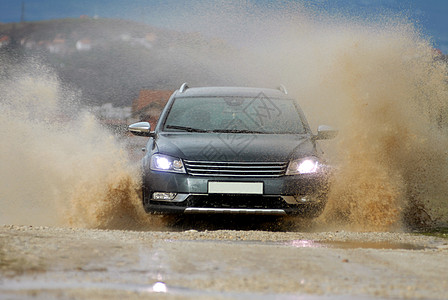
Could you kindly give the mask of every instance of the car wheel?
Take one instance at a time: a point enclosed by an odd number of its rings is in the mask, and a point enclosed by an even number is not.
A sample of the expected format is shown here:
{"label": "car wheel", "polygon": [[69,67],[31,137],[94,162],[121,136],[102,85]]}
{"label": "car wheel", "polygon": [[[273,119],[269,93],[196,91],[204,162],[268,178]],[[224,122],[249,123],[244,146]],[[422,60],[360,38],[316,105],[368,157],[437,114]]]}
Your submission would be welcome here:
{"label": "car wheel", "polygon": [[148,213],[148,207],[150,203],[150,201],[149,197],[150,193],[146,188],[144,185],[143,185],[141,189],[141,194],[142,204],[146,212]]}

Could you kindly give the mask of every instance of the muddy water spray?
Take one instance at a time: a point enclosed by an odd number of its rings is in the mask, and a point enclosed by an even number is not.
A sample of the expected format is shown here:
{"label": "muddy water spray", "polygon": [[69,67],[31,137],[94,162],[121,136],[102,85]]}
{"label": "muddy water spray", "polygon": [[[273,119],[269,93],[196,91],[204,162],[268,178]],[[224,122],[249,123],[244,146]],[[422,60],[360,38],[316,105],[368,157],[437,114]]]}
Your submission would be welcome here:
{"label": "muddy water spray", "polygon": [[336,87],[334,95],[344,120],[337,120],[341,131],[337,152],[333,154],[338,166],[328,208],[324,217],[328,221],[344,221],[354,228],[365,230],[389,230],[400,227],[404,224],[413,226],[437,220],[446,219],[446,206],[448,170],[446,162],[447,133],[440,122],[447,106],[446,65],[437,60],[436,54],[430,45],[408,26],[395,24],[387,27],[378,26],[361,30],[349,30],[350,36],[343,48],[335,49],[331,68],[326,75],[330,85]]}
{"label": "muddy water spray", "polygon": [[75,105],[77,95],[63,88],[53,73],[36,62],[28,62],[11,73],[8,79],[4,79],[1,83],[2,96],[0,122],[0,179],[0,222],[4,224],[55,225],[96,228],[144,228],[150,225],[150,221],[141,209],[138,191],[139,185],[138,174],[128,161],[127,156],[113,136],[100,126],[93,116]]}

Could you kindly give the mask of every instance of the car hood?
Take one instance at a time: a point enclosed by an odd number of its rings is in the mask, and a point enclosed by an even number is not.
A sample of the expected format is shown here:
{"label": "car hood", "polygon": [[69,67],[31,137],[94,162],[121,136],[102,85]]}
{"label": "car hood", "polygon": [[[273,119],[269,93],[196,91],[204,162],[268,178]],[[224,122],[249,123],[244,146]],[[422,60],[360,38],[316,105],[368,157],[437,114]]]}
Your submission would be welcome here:
{"label": "car hood", "polygon": [[290,159],[313,155],[317,154],[313,143],[308,135],[280,134],[255,134],[215,133],[177,133],[159,133],[156,140],[157,152],[189,160],[228,161],[286,161]]}

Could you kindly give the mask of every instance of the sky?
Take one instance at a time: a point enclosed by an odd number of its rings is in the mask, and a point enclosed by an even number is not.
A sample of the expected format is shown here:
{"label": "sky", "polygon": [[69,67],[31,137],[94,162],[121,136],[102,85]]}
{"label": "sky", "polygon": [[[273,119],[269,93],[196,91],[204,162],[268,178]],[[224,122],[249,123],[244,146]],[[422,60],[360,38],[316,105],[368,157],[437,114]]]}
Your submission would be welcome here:
{"label": "sky", "polygon": [[[196,17],[195,10],[198,5],[205,5],[212,10],[216,7],[213,2],[222,7],[224,2],[215,0],[206,1],[194,0],[187,1],[175,0],[0,0],[0,23],[20,22],[22,2],[25,6],[24,21],[34,21],[64,18],[78,18],[82,15],[127,19],[144,22],[155,26],[177,30],[202,31],[206,34],[213,35],[205,24],[190,22]],[[231,2],[251,3],[263,8],[274,10],[289,2],[299,2],[307,6],[330,15],[341,13],[359,16],[372,16],[386,12],[404,14],[416,22],[424,34],[430,37],[435,47],[441,49],[446,55],[448,51],[448,0],[294,0],[273,1],[265,0],[232,0]]]}

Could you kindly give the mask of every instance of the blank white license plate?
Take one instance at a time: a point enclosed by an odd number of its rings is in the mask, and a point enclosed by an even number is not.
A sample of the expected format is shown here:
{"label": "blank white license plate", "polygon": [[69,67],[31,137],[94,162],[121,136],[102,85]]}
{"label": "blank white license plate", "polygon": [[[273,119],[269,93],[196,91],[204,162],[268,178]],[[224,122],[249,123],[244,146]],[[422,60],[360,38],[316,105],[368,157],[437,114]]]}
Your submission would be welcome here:
{"label": "blank white license plate", "polygon": [[232,194],[263,194],[263,182],[208,182],[208,193]]}

